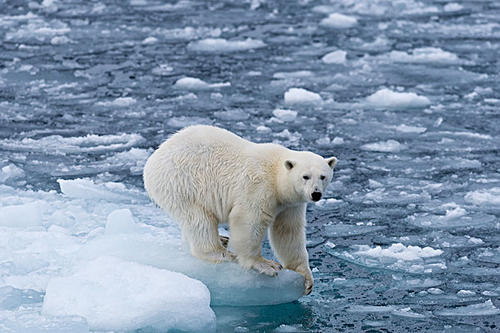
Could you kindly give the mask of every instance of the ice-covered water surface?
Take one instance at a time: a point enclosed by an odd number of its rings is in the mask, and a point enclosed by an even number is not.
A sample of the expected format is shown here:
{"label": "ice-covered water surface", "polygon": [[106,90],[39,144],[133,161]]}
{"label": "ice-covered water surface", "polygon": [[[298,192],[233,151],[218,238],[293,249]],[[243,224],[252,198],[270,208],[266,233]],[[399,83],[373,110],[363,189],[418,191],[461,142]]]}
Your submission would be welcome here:
{"label": "ice-covered water surface", "polygon": [[[233,308],[214,306],[203,310],[209,329],[214,311],[218,330],[375,331],[494,331],[499,328],[500,262],[500,149],[498,37],[500,8],[496,1],[385,1],[187,1],[167,2],[151,0],[108,2],[48,0],[25,2],[5,2],[0,5],[0,223],[0,327],[13,331],[81,332],[96,328],[94,314],[53,317],[41,307],[50,280],[60,276],[59,282],[89,281],[82,277],[102,255],[110,255],[126,270],[161,277],[178,267],[169,260],[168,249],[178,246],[178,230],[145,198],[140,173],[147,157],[169,134],[186,125],[201,123],[222,126],[258,143],[271,141],[339,158],[334,180],[325,199],[309,208],[308,243],[316,285],[312,295],[289,304]],[[171,326],[161,319],[169,289],[160,283],[150,285],[165,290],[165,294],[149,291],[137,304],[154,304],[146,312],[124,313],[145,329],[160,328],[197,329],[189,326]],[[217,275],[195,276],[187,269],[182,274],[202,281],[212,290],[219,290]],[[282,300],[295,300],[293,288]],[[214,292],[220,301],[229,295]],[[198,292],[197,304],[207,300]],[[108,306],[119,300],[108,296]],[[233,270],[234,283],[242,283]],[[237,301],[260,304],[248,298]]]}

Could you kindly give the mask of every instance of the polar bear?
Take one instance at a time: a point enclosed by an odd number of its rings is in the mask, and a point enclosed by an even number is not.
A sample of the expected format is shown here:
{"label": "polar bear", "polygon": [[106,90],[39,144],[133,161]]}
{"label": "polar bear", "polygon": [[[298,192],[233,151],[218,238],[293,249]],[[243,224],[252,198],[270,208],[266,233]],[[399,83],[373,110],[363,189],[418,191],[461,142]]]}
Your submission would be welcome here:
{"label": "polar bear", "polygon": [[[144,169],[144,181],[145,187],[152,200],[180,224],[183,238],[188,241],[191,253],[198,258],[215,262],[236,261],[246,269],[251,269],[274,277],[282,268],[282,264],[262,258],[261,248],[267,229],[273,251],[286,268],[300,273],[305,279],[305,294],[309,294],[314,286],[306,249],[305,230],[306,203],[320,199],[332,177],[333,169],[337,161],[336,157],[324,158],[311,152],[290,150],[280,145],[267,143],[259,144],[250,142],[226,130],[211,126],[198,125],[185,128],[170,137],[148,159]],[[230,252],[227,248],[228,239],[218,235],[218,224],[228,222],[230,230],[230,244],[235,253]]]}

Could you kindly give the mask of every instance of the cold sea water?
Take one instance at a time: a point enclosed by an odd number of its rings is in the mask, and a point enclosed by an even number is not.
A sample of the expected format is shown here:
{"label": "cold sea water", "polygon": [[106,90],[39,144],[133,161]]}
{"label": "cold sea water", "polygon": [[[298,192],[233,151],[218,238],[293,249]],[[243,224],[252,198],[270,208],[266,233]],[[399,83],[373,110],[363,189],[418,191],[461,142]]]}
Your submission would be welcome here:
{"label": "cold sea water", "polygon": [[[167,1],[153,0],[97,1],[67,0],[0,1],[0,332],[48,332],[208,330],[227,332],[492,332],[500,331],[500,2],[493,0],[447,0],[231,1]],[[307,244],[316,286],[311,295],[280,305],[248,306],[217,306],[200,283],[168,272],[176,266],[163,266],[164,244],[170,239],[177,245],[179,230],[144,194],[141,169],[151,152],[172,133],[190,124],[213,124],[256,142],[271,142],[340,159],[324,199],[308,206]],[[219,304],[230,304],[232,289]],[[265,295],[256,294],[253,304],[259,304]],[[167,289],[168,281],[174,281],[177,290]],[[272,255],[266,242],[265,256]]]}

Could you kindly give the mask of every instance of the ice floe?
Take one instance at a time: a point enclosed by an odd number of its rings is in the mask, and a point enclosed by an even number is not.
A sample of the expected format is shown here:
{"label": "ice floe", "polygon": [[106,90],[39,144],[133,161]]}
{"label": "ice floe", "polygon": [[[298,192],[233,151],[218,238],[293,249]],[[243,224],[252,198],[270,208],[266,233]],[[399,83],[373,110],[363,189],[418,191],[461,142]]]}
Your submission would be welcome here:
{"label": "ice floe", "polygon": [[322,97],[318,94],[302,88],[291,88],[285,92],[284,97],[284,102],[287,104],[315,104],[322,103]]}
{"label": "ice floe", "polygon": [[430,101],[427,97],[418,95],[414,93],[395,92],[391,90],[384,88],[367,97],[366,102],[367,106],[378,108],[397,109],[419,108],[424,107],[430,105]]}
{"label": "ice floe", "polygon": [[397,141],[392,139],[387,141],[364,144],[360,148],[363,150],[381,152],[398,152],[403,149],[405,148],[405,146]]}
{"label": "ice floe", "polygon": [[267,45],[260,40],[248,38],[244,40],[228,40],[220,38],[209,38],[200,40],[189,43],[188,50],[197,52],[218,53],[222,53],[237,52],[260,48],[264,47]]}
{"label": "ice floe", "polygon": [[328,17],[321,20],[320,25],[324,27],[330,28],[341,29],[351,28],[357,24],[357,19],[354,17],[338,13],[331,13]]}
{"label": "ice floe", "polygon": [[174,87],[178,89],[191,90],[204,90],[216,88],[227,87],[231,85],[229,82],[217,83],[210,84],[200,79],[196,78],[189,77],[185,77],[180,79],[175,82]]}
{"label": "ice floe", "polygon": [[108,331],[126,331],[149,327],[158,330],[176,330],[202,332],[215,331],[215,316],[210,307],[210,294],[205,285],[198,281],[181,274],[115,258],[103,256],[76,267],[74,272],[66,276],[52,278],[47,287],[42,310],[42,314],[52,316],[80,316],[85,318],[91,330]]}
{"label": "ice floe", "polygon": [[500,310],[493,304],[491,300],[488,300],[483,303],[473,304],[465,306],[462,306],[435,311],[435,315],[446,316],[481,316],[496,315],[500,314]]}
{"label": "ice floe", "polygon": [[445,51],[439,48],[429,47],[424,48],[418,48],[411,51],[411,53],[407,53],[402,51],[391,51],[389,54],[389,59],[394,62],[413,63],[428,63],[451,64],[457,64],[465,62],[459,59],[455,54]]}
{"label": "ice floe", "polygon": [[344,64],[346,61],[346,54],[348,53],[342,50],[338,50],[328,53],[321,58],[322,61],[327,64]]}
{"label": "ice floe", "polygon": [[400,243],[396,243],[384,248],[380,246],[371,247],[367,245],[352,246],[351,251],[329,250],[333,255],[360,265],[372,268],[385,269],[410,273],[423,274],[427,274],[441,272],[448,269],[443,259],[440,257],[443,251],[438,249],[434,249],[430,247],[406,246]]}

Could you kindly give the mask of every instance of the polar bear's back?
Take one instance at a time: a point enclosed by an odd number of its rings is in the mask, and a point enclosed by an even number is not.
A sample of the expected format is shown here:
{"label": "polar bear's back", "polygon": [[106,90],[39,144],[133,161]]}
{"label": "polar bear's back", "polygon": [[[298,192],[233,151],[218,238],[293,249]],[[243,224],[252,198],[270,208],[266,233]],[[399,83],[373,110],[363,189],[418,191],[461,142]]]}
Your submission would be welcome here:
{"label": "polar bear's back", "polygon": [[227,215],[236,199],[248,190],[248,182],[263,177],[268,177],[270,167],[264,163],[279,146],[256,144],[243,139],[229,131],[211,126],[198,125],[185,128],[175,134],[162,144],[147,161],[144,171],[144,181],[146,189],[153,200],[175,218],[180,219],[187,209],[195,204],[211,214],[215,215],[220,220],[226,219]]}

